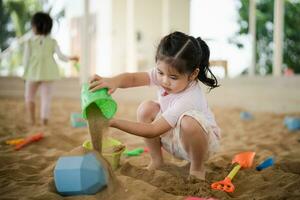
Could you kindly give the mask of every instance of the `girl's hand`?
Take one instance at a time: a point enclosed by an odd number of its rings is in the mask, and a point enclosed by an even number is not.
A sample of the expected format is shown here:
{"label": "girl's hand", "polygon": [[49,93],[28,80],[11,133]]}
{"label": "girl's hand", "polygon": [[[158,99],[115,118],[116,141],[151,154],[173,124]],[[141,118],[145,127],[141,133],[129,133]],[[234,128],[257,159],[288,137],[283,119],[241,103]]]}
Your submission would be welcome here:
{"label": "girl's hand", "polygon": [[108,88],[108,94],[112,94],[118,87],[118,85],[116,81],[112,78],[104,78],[97,75],[93,75],[89,82],[90,83],[89,88],[90,91],[93,92],[100,89],[104,88]]}
{"label": "girl's hand", "polygon": [[113,127],[114,122],[114,118],[113,118],[109,120],[108,123],[108,127]]}
{"label": "girl's hand", "polygon": [[71,59],[70,60],[77,62],[79,61],[79,57],[77,56],[73,56],[69,58]]}

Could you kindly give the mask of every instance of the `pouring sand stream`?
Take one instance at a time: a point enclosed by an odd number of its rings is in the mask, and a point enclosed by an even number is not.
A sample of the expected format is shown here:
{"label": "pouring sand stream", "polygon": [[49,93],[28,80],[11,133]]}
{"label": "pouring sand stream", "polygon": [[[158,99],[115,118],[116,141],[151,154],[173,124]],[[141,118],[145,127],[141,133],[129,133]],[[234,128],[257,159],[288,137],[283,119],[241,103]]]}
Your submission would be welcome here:
{"label": "pouring sand stream", "polygon": [[104,134],[108,129],[108,120],[103,116],[101,111],[94,102],[87,109],[88,119],[87,117],[88,123],[89,132],[91,139],[92,145],[97,157],[102,164],[106,172],[108,184],[107,187],[108,191],[107,189],[108,194],[109,194],[117,189],[120,185],[109,163],[104,157],[101,152],[113,153],[121,150],[126,147],[124,145],[120,145],[116,147],[103,149],[102,147],[102,143],[104,135]]}

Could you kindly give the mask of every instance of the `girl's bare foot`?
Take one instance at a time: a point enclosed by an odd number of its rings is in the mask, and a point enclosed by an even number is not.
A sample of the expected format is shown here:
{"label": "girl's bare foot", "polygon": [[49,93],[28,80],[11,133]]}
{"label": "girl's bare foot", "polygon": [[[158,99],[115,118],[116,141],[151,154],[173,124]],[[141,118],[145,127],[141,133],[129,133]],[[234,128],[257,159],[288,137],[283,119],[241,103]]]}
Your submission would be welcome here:
{"label": "girl's bare foot", "polygon": [[146,169],[151,171],[154,170],[155,170],[161,167],[162,165],[163,167],[163,162],[155,162],[151,161],[147,167],[146,168]]}
{"label": "girl's bare foot", "polygon": [[42,125],[45,126],[48,124],[48,119],[42,119]]}
{"label": "girl's bare foot", "polygon": [[190,175],[191,175],[201,180],[205,180],[205,170],[201,170],[203,171],[190,171]]}

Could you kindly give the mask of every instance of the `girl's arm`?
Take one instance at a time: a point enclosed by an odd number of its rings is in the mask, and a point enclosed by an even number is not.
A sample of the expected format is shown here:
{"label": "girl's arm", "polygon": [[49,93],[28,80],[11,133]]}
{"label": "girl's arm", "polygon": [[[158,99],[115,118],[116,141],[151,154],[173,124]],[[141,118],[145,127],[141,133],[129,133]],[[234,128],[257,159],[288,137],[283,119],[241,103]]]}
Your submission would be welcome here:
{"label": "girl's arm", "polygon": [[159,119],[151,123],[134,122],[126,120],[117,119],[113,119],[109,122],[110,126],[121,130],[134,135],[143,137],[148,138],[152,138],[157,137],[168,131],[172,128],[166,120],[162,117],[159,118]]}
{"label": "girl's arm", "polygon": [[60,60],[61,58],[61,60],[66,62],[70,60],[75,60],[73,61],[77,62],[79,61],[79,57],[75,56],[68,56],[64,54],[63,54],[58,45],[56,45],[55,50],[55,52],[59,58]]}
{"label": "girl's arm", "polygon": [[150,80],[149,75],[145,72],[138,72],[134,73],[123,73],[119,75],[115,76],[111,78],[104,78],[97,75],[94,75],[91,79],[89,88],[91,92],[98,90],[102,88],[109,88],[108,93],[111,94],[118,88],[126,88],[142,86],[148,85],[150,84]]}
{"label": "girl's arm", "polygon": [[119,88],[124,88],[137,87],[142,86],[149,85],[150,81],[147,73],[145,72],[138,72],[134,73],[125,73],[118,75],[112,78],[119,82],[118,85]]}
{"label": "girl's arm", "polygon": [[[27,67],[28,65],[30,54],[29,41],[28,41],[25,43],[23,56],[23,60],[22,62],[24,67]],[[26,71],[25,69],[24,71]]]}

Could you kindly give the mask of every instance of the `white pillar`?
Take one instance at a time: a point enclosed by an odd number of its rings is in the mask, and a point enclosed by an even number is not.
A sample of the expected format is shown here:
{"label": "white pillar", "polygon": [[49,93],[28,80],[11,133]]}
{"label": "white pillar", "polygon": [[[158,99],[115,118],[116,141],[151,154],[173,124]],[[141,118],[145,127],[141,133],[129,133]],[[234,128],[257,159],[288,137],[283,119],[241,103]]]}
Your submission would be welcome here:
{"label": "white pillar", "polygon": [[97,10],[99,11],[97,14],[97,43],[96,47],[97,51],[96,55],[97,63],[96,69],[96,73],[102,76],[111,76],[112,74],[112,66],[111,62],[112,56],[112,1],[110,0],[97,0]]}
{"label": "white pillar", "polygon": [[135,34],[134,15],[134,5],[135,1],[133,0],[127,0],[126,3],[126,17],[127,31],[126,36],[127,34],[126,41],[126,53],[127,59],[126,57],[127,62],[126,71],[130,72],[134,72],[138,70],[137,67],[136,45]]}
{"label": "white pillar", "polygon": [[249,74],[250,76],[254,76],[255,75],[256,57],[256,0],[250,0],[249,11],[249,29],[251,44],[251,64],[249,68]]}
{"label": "white pillar", "polygon": [[274,7],[274,30],[273,35],[274,41],[274,45],[273,50],[274,48],[273,55],[273,75],[276,76],[281,76],[282,72],[281,73],[282,67],[282,63],[283,57],[282,53],[283,47],[283,33],[284,13],[284,0],[275,0]]}
{"label": "white pillar", "polygon": [[162,37],[164,37],[166,35],[170,33],[170,0],[162,0],[162,14],[161,12],[162,18],[161,17],[162,22]]}
{"label": "white pillar", "polygon": [[82,32],[82,37],[81,46],[83,51],[81,61],[82,59],[81,66],[82,64],[80,71],[80,77],[81,83],[87,82],[89,78],[90,74],[90,66],[89,62],[90,58],[89,57],[90,53],[89,36],[89,0],[83,0],[84,4],[84,11],[83,22],[83,26],[80,26],[84,29],[80,32]]}

